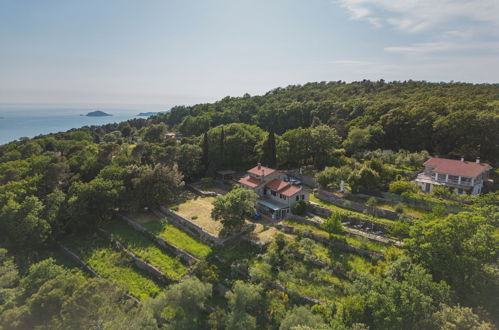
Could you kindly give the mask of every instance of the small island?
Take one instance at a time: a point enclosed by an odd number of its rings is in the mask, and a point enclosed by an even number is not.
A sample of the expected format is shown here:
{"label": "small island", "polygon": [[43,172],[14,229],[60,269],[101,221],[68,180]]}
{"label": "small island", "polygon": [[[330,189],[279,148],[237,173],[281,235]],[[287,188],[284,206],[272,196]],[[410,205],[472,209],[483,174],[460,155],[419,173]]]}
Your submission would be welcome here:
{"label": "small island", "polygon": [[93,111],[86,114],[85,116],[94,117],[113,116],[112,115],[99,110],[95,111]]}

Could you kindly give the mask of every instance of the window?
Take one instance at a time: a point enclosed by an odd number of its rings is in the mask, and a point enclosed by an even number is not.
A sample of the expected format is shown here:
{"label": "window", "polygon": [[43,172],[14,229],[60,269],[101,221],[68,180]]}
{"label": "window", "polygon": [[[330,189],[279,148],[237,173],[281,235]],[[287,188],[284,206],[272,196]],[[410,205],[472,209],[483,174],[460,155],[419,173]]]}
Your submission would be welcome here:
{"label": "window", "polygon": [[296,197],[296,201],[299,201],[300,197],[298,194]]}
{"label": "window", "polygon": [[304,200],[305,199],[305,195],[301,195],[301,199]]}
{"label": "window", "polygon": [[274,196],[277,196],[277,192],[273,190],[271,190],[271,194]]}
{"label": "window", "polygon": [[280,198],[284,200],[286,200],[286,196],[285,196],[281,194],[280,193]]}

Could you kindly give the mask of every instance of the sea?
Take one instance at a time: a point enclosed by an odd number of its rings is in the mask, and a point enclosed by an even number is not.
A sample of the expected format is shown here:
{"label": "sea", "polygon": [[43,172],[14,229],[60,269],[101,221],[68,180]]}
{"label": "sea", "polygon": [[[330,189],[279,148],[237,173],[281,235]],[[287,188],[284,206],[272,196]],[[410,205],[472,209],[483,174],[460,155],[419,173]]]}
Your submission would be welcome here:
{"label": "sea", "polygon": [[[9,105],[4,105],[0,104],[0,145],[25,137],[31,138],[40,135],[51,133],[63,132],[73,128],[94,125],[100,125],[120,122],[135,118],[148,118],[137,115],[142,112],[156,112],[167,111],[170,106],[157,106],[109,107],[89,107],[81,106],[77,107],[63,106]],[[91,117],[85,116],[88,112],[100,110],[112,115],[103,117]]]}

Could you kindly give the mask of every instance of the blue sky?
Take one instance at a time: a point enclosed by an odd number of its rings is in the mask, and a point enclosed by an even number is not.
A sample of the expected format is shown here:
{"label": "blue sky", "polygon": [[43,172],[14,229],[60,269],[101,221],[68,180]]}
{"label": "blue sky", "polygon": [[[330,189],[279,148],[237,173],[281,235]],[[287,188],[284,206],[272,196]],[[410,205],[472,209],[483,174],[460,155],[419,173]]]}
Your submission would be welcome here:
{"label": "blue sky", "polygon": [[145,105],[188,104],[212,101],[228,95],[261,94],[275,87],[317,81],[343,80],[348,81],[367,79],[490,82],[499,82],[499,0],[283,0],[205,0],[201,1],[137,0],[0,0],[0,103],[20,103]]}

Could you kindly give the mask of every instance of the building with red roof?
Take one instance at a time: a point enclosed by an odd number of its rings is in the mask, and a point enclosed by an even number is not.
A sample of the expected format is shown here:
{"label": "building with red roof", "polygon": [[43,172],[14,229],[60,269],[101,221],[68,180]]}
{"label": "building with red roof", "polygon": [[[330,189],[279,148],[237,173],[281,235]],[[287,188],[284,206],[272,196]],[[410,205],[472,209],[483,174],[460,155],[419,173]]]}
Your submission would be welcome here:
{"label": "building with red roof", "polygon": [[434,186],[444,186],[452,189],[455,193],[466,194],[479,194],[483,191],[484,185],[488,178],[489,173],[492,168],[490,165],[483,163],[478,159],[474,162],[466,161],[462,158],[457,160],[438,158],[431,158],[423,164],[425,168],[424,172],[418,175],[415,181],[424,192],[431,192]]}
{"label": "building with red roof", "polygon": [[257,166],[247,171],[246,176],[242,177],[238,182],[243,188],[252,190],[261,197],[257,200],[259,211],[272,217],[278,219],[284,218],[290,213],[291,207],[301,200],[309,201],[309,193],[299,184],[285,175],[274,169],[263,166],[259,163]]}

